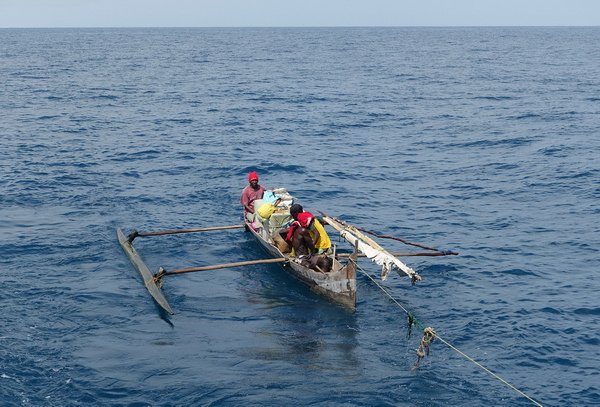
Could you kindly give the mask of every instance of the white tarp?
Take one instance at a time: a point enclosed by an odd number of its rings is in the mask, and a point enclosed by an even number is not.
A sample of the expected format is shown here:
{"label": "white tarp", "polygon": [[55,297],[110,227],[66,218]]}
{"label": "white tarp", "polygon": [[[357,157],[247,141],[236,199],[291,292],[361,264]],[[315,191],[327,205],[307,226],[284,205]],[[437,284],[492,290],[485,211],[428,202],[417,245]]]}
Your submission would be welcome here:
{"label": "white tarp", "polygon": [[345,229],[339,234],[353,246],[357,246],[358,250],[371,260],[382,267],[382,272],[381,279],[386,280],[393,266],[395,266],[405,274],[413,279],[420,280],[420,276],[412,269],[390,254],[386,252],[373,247],[355,236]]}

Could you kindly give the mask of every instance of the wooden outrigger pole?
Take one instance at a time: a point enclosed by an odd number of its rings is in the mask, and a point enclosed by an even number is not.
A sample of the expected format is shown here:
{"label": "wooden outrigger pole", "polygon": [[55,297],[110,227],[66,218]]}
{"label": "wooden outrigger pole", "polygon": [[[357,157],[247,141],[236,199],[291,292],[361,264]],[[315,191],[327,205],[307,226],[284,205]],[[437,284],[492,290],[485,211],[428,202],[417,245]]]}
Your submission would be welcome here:
{"label": "wooden outrigger pole", "polygon": [[127,239],[131,244],[135,238],[139,236],[140,237],[156,236],[189,233],[212,231],[243,228],[246,226],[242,224],[237,225],[221,226],[213,227],[195,228],[189,229],[167,230],[163,231],[149,232],[138,232],[137,230],[133,230],[127,237]]}

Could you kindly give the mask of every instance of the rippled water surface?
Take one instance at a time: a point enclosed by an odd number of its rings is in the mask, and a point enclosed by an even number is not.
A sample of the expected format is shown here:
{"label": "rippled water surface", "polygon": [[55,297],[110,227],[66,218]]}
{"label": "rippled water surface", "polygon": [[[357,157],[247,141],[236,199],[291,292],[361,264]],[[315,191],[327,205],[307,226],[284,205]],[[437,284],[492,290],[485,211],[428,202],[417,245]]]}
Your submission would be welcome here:
{"label": "rippled water surface", "polygon": [[[451,344],[543,405],[578,406],[599,404],[599,357],[600,137],[600,28],[472,28],[324,29],[110,29],[0,30],[0,149],[0,276],[3,311],[0,338],[0,398],[5,406],[375,405],[428,406],[528,405],[532,402],[451,348]],[[177,314],[169,317],[159,312],[116,240],[115,228],[153,230],[237,224],[240,218],[239,194],[249,170],[258,171],[265,186],[286,186],[310,211],[322,210],[378,232],[461,252],[460,256],[403,258],[424,277],[415,287],[395,274],[382,285],[419,320],[409,339],[405,313],[362,273],[358,279],[358,310],[353,314],[318,297],[273,264],[217,270],[166,278],[163,290]],[[262,258],[266,255],[243,231],[136,239],[135,244],[152,271]],[[447,343],[435,340],[418,370],[412,370],[423,326],[432,326]],[[362,260],[363,271],[375,276],[379,270]],[[406,251],[400,243],[386,242],[388,249]]]}

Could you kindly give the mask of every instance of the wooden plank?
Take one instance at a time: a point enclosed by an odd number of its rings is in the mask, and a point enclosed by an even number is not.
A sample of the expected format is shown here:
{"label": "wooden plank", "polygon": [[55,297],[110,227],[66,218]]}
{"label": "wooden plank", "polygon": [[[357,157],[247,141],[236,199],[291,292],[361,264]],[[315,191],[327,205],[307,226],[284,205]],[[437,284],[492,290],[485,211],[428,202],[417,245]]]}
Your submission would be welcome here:
{"label": "wooden plank", "polygon": [[150,232],[139,232],[135,235],[141,237],[154,236],[169,235],[173,234],[192,233],[200,232],[215,231],[245,228],[245,225],[243,223],[238,225],[218,226],[213,227],[195,228],[191,229],[171,230],[160,231]]}
{"label": "wooden plank", "polygon": [[194,267],[176,270],[164,270],[164,272],[158,274],[161,278],[163,274],[164,275],[171,275],[187,273],[205,271],[228,268],[232,268],[245,266],[262,264],[277,263],[289,262],[291,260],[287,257],[283,257],[279,258],[265,259],[227,263],[205,266]]}
{"label": "wooden plank", "polygon": [[150,294],[159,306],[167,312],[173,316],[174,312],[164,296],[162,292],[156,284],[153,275],[143,261],[140,256],[124,234],[121,229],[117,229],[117,234],[119,242],[124,251],[127,255],[134,266],[142,276],[145,286]]}

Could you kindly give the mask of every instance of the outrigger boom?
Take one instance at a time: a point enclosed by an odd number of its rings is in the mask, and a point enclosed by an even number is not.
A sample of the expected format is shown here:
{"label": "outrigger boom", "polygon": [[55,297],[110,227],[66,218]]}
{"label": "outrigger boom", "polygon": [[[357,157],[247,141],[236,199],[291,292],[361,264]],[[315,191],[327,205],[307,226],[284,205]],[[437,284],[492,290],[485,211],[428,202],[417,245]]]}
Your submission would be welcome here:
{"label": "outrigger boom", "polygon": [[126,236],[121,229],[117,229],[117,234],[119,242],[124,251],[140,274],[148,291],[158,305],[168,313],[174,316],[174,312],[160,289],[162,285],[162,277],[166,275],[170,275],[193,272],[236,267],[254,264],[285,262],[289,261],[289,258],[269,259],[222,264],[216,265],[191,268],[178,270],[166,271],[161,267],[157,273],[153,275],[133,246],[133,240],[137,237],[158,236],[165,235],[223,230],[244,228],[246,225],[231,225],[229,226],[223,226],[187,229],[152,232],[138,232],[136,229]]}
{"label": "outrigger boom", "polygon": [[[305,267],[300,259],[283,254],[273,242],[254,229],[252,225],[248,224],[150,232],[139,232],[135,230],[126,236],[121,229],[117,229],[117,234],[120,245],[142,277],[145,286],[154,300],[163,310],[173,316],[174,312],[161,290],[163,276],[259,264],[281,263],[288,272],[309,286],[312,290],[337,303],[354,311],[356,304],[356,257],[365,256],[382,267],[382,280],[386,279],[390,270],[395,267],[400,274],[409,276],[413,284],[422,279],[417,273],[399,260],[396,256],[441,256],[459,254],[451,251],[443,251],[418,244],[402,241],[407,244],[430,250],[430,252],[398,253],[389,253],[375,241],[361,232],[360,230],[378,237],[395,238],[390,236],[382,236],[351,225],[341,220],[321,212],[323,221],[339,232],[341,236],[349,242],[354,249],[354,253],[332,253],[333,267],[329,273]],[[161,267],[156,274],[152,273],[133,246],[133,242],[136,237],[155,236],[234,229],[246,228],[270,254],[273,258],[235,262],[173,270],[166,270]],[[339,261],[344,257],[350,258],[343,266]]]}

